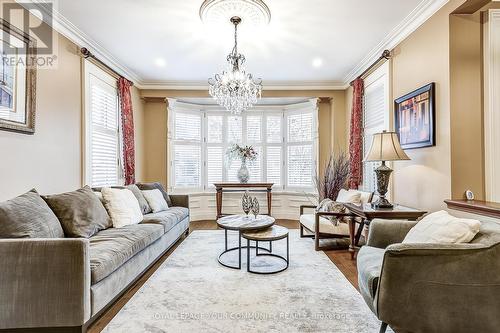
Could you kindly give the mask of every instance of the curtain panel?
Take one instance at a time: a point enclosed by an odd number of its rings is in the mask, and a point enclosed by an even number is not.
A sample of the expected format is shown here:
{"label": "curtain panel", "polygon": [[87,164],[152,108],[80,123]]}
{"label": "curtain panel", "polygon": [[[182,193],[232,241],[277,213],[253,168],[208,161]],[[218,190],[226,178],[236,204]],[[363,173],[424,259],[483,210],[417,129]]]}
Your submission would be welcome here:
{"label": "curtain panel", "polygon": [[348,184],[350,189],[357,189],[362,179],[362,170],[363,124],[362,116],[363,112],[364,82],[362,78],[358,78],[351,83],[353,90],[353,99],[351,115],[350,127],[349,150],[349,160],[350,172]]}
{"label": "curtain panel", "polygon": [[132,107],[131,94],[130,90],[132,83],[121,76],[118,81],[119,95],[121,111],[122,127],[123,153],[123,166],[125,185],[134,184],[135,182],[135,156],[134,133],[133,111]]}

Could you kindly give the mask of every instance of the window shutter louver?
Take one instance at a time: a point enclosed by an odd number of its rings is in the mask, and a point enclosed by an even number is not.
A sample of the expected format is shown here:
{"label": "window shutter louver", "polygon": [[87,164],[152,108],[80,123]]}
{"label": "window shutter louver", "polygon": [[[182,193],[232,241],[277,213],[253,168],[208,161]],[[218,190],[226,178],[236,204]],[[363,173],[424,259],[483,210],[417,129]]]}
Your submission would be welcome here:
{"label": "window shutter louver", "polygon": [[267,164],[266,168],[267,174],[267,181],[273,183],[278,186],[281,185],[281,181],[282,159],[282,146],[267,146],[266,158]]}
{"label": "window shutter louver", "polygon": [[246,128],[247,136],[247,143],[257,143],[261,142],[261,133],[262,127],[261,129],[262,117],[260,116],[247,116],[247,124]]}
{"label": "window shutter louver", "polygon": [[89,84],[90,130],[90,145],[89,149],[90,157],[90,175],[91,185],[96,187],[118,185],[120,177],[119,156],[119,148],[120,146],[118,128],[119,112],[116,86],[112,86],[90,73]]}
{"label": "window shutter louver", "polygon": [[207,149],[207,182],[210,187],[213,183],[222,182],[223,178],[223,147],[209,146]]}
{"label": "window shutter louver", "polygon": [[[372,135],[385,129],[385,114],[387,106],[384,82],[384,76],[374,81],[365,88],[365,92],[363,110],[363,126],[364,130],[363,143],[363,154],[366,155],[371,147]],[[363,181],[362,186],[363,190],[372,192],[376,191],[376,178],[375,169],[382,164],[379,162],[365,162],[363,165]]]}
{"label": "window shutter louver", "polygon": [[175,187],[199,187],[201,184],[201,146],[191,145],[176,145],[174,148]]}
{"label": "window shutter louver", "polygon": [[288,147],[288,162],[287,160],[288,168],[288,186],[295,187],[312,187],[312,174],[313,170],[312,155],[312,145],[302,145],[298,146],[294,145]]}

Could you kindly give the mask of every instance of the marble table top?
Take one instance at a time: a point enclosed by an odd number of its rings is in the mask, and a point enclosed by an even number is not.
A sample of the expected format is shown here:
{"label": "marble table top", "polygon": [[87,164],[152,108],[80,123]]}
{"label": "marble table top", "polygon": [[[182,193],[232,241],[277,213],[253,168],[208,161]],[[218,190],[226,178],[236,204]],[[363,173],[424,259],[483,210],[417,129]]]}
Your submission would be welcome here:
{"label": "marble table top", "polygon": [[288,234],[288,229],[285,227],[277,225],[274,225],[268,228],[261,230],[255,230],[242,233],[242,237],[249,240],[260,241],[270,241],[277,240],[285,238]]}
{"label": "marble table top", "polygon": [[252,215],[247,216],[243,215],[230,215],[221,218],[217,220],[217,225],[221,228],[229,230],[244,231],[255,230],[259,230],[268,228],[275,223],[275,218],[265,215],[258,215],[256,218]]}

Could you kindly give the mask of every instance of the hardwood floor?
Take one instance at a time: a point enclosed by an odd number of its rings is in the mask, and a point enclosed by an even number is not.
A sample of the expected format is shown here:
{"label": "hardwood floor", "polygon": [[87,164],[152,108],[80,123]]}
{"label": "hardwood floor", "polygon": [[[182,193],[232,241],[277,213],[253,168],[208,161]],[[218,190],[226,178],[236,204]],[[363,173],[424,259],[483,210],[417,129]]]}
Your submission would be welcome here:
{"label": "hardwood floor", "polygon": [[[170,255],[184,239],[184,238],[178,242],[166,253],[139,279],[97,320],[89,327],[87,332],[92,333],[100,333],[111,320],[132,297]],[[358,288],[357,277],[356,260],[351,260],[350,253],[346,250],[337,250],[333,251],[324,251],[329,258],[339,269],[346,277],[357,290]],[[191,222],[190,228],[190,232],[197,230],[216,230],[217,228],[215,221],[210,221],[199,221]],[[292,229],[298,229],[298,221],[290,220],[277,220],[276,224]],[[314,246],[311,240],[311,251],[314,251]]]}

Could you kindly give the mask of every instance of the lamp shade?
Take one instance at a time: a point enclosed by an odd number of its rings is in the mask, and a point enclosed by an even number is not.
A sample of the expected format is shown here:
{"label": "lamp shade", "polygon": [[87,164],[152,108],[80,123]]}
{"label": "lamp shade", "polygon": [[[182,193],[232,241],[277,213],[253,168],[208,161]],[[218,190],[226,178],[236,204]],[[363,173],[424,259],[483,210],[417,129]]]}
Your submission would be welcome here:
{"label": "lamp shade", "polygon": [[406,154],[401,147],[397,134],[394,132],[390,132],[384,131],[381,133],[377,133],[373,135],[372,143],[370,149],[368,153],[364,159],[364,161],[384,161],[407,160],[411,160]]}

